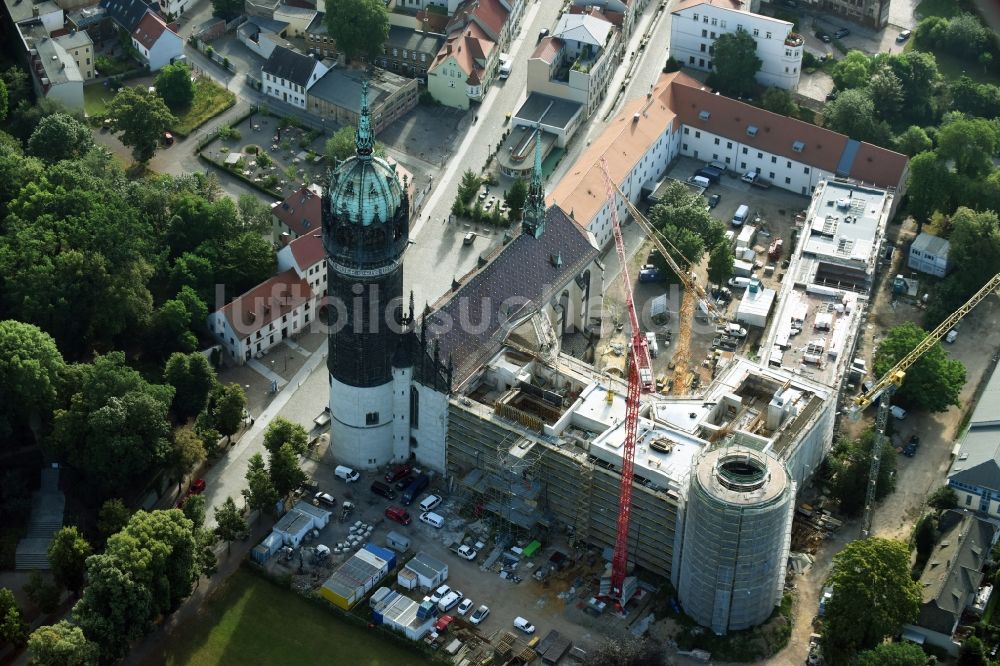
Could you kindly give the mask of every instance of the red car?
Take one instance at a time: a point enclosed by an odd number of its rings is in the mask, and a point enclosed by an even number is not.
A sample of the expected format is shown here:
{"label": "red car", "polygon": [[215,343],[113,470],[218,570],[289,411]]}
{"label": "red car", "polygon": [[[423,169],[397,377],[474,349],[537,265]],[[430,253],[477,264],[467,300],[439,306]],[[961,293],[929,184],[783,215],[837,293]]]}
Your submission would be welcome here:
{"label": "red car", "polygon": [[450,624],[454,621],[454,617],[446,614],[441,616],[434,625],[434,629],[439,633],[444,632]]}
{"label": "red car", "polygon": [[411,518],[406,509],[398,506],[390,505],[385,510],[385,516],[391,520],[405,526],[410,524]]}
{"label": "red car", "polygon": [[203,479],[195,479],[191,484],[188,490],[188,495],[194,495],[202,493],[206,488],[206,481]]}
{"label": "red car", "polygon": [[405,463],[404,464],[396,465],[387,472],[384,478],[387,483],[393,483],[405,477],[411,473],[413,467],[409,464]]}

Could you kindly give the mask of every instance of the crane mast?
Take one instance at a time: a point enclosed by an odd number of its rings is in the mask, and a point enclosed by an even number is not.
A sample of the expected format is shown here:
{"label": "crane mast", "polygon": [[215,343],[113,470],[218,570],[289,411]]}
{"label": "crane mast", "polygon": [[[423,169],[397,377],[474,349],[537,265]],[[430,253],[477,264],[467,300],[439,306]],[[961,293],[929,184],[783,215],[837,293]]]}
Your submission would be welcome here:
{"label": "crane mast", "polygon": [[625,431],[622,452],[619,505],[615,544],[613,553],[610,597],[623,607],[629,600],[624,598],[624,583],[627,571],[628,541],[631,512],[635,451],[641,392],[651,392],[654,387],[648,344],[640,328],[638,318],[635,310],[624,242],[618,217],[614,185],[609,174],[606,159],[601,159],[601,168],[605,179],[608,202],[611,208],[612,227],[619,261],[630,328],[629,355],[628,359]]}

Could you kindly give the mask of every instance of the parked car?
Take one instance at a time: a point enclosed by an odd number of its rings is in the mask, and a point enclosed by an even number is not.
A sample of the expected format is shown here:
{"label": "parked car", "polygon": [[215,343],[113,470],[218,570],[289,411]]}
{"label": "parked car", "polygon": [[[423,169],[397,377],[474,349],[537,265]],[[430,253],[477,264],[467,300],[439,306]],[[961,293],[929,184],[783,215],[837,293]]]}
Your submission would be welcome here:
{"label": "parked car", "polygon": [[440,617],[434,624],[434,630],[440,634],[444,632],[447,628],[455,619],[452,615],[445,614]]}
{"label": "parked car", "polygon": [[412,483],[414,476],[406,476],[401,479],[395,484],[395,489],[398,491],[403,491]]}
{"label": "parked car", "polygon": [[816,31],[815,36],[825,43],[829,43],[833,40],[830,35],[822,31]]}
{"label": "parked car", "polygon": [[444,520],[442,516],[433,512],[424,512],[420,514],[420,521],[439,529],[443,528],[444,524]]}
{"label": "parked car", "polygon": [[442,497],[434,494],[429,494],[423,498],[419,504],[420,511],[430,511],[437,507],[442,501]]}
{"label": "parked car", "polygon": [[712,194],[708,200],[708,205],[710,209],[715,208],[718,204],[721,198],[720,194]]}
{"label": "parked car", "polygon": [[845,27],[841,27],[834,33],[834,38],[838,39],[842,39],[850,34],[850,30]]}
{"label": "parked car", "polygon": [[431,594],[430,600],[432,603],[437,604],[443,598],[451,592],[450,586],[446,585],[442,585],[436,589],[432,595]]}
{"label": "parked car", "polygon": [[474,603],[470,598],[466,598],[458,605],[457,610],[460,616],[465,616],[469,611],[472,607]]}
{"label": "parked car", "polygon": [[907,411],[901,407],[894,405],[890,407],[890,414],[896,419],[901,421],[905,419],[907,415]]}
{"label": "parked car", "polygon": [[463,599],[463,594],[457,590],[452,590],[438,602],[438,609],[443,613],[448,611],[455,607]]}
{"label": "parked car", "polygon": [[386,483],[393,483],[407,477],[412,471],[412,466],[407,463],[400,464],[393,467],[386,473],[384,478]]}
{"label": "parked car", "polygon": [[470,561],[474,560],[478,555],[478,551],[470,546],[466,545],[463,545],[458,548],[457,553],[462,558]]}
{"label": "parked car", "polygon": [[187,491],[188,495],[194,495],[202,493],[206,488],[206,480],[198,478],[194,480]]}
{"label": "parked car", "polygon": [[322,491],[318,491],[314,496],[314,504],[318,505],[321,504],[331,507],[335,506],[336,502],[335,498],[331,495]]}
{"label": "parked car", "polygon": [[472,625],[477,625],[483,622],[490,612],[489,606],[481,605],[471,615],[469,620]]}
{"label": "parked car", "polygon": [[912,435],[906,446],[905,446],[902,453],[908,457],[913,457],[918,450],[920,440],[918,435]]}
{"label": "parked car", "polygon": [[904,43],[909,39],[912,34],[910,30],[902,30],[897,36],[895,41],[898,43]]}
{"label": "parked car", "polygon": [[390,504],[384,511],[385,516],[391,520],[405,526],[411,524],[411,518],[408,512],[404,508]]}
{"label": "parked car", "polygon": [[535,632],[535,626],[526,619],[520,616],[517,616],[514,621],[514,627],[518,629],[527,634],[531,634]]}
{"label": "parked car", "polygon": [[945,335],[945,342],[950,344],[954,342],[957,338],[958,333],[956,329],[952,329]]}

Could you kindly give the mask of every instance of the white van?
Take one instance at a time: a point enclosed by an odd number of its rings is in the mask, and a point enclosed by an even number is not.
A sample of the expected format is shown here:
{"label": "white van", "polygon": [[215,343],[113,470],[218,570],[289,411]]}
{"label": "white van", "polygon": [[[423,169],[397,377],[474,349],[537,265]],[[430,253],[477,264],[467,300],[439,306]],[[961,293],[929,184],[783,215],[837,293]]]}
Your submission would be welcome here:
{"label": "white van", "polygon": [[535,626],[526,619],[520,616],[517,616],[514,621],[514,627],[522,631],[527,634],[531,634],[535,632]]}
{"label": "white van", "polygon": [[359,473],[351,468],[344,466],[337,466],[335,469],[335,475],[339,478],[349,483],[358,481],[360,477]]}
{"label": "white van", "polygon": [[434,527],[440,530],[444,525],[444,518],[438,514],[428,511],[424,511],[420,516],[421,521]]}
{"label": "white van", "polygon": [[712,184],[707,177],[701,176],[693,176],[690,180],[691,183],[704,189],[706,189]]}
{"label": "white van", "polygon": [[430,494],[425,497],[419,504],[420,511],[428,512],[435,508],[442,502],[442,498],[438,495]]}
{"label": "white van", "polygon": [[748,288],[751,282],[751,278],[745,277],[733,277],[728,282],[729,287],[737,289],[744,289]]}
{"label": "white van", "polygon": [[745,204],[741,204],[730,222],[735,226],[740,226],[744,224],[748,218],[749,212],[749,207]]}
{"label": "white van", "polygon": [[463,597],[462,593],[453,589],[438,602],[438,607],[441,612],[446,612],[458,604]]}
{"label": "white van", "polygon": [[511,72],[513,58],[507,54],[501,54],[499,59],[500,63],[498,71],[500,79],[507,79]]}

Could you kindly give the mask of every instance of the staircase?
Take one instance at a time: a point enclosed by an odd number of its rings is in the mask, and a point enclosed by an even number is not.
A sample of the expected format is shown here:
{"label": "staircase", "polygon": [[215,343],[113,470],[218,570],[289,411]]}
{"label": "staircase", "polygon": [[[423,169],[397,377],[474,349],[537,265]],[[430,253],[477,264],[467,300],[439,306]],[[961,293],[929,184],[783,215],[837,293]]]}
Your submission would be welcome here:
{"label": "staircase", "polygon": [[58,489],[59,469],[55,467],[42,469],[39,490],[33,496],[31,515],[26,535],[19,541],[16,549],[15,570],[50,570],[47,552],[53,536],[63,525],[63,517],[65,505],[65,495]]}

